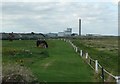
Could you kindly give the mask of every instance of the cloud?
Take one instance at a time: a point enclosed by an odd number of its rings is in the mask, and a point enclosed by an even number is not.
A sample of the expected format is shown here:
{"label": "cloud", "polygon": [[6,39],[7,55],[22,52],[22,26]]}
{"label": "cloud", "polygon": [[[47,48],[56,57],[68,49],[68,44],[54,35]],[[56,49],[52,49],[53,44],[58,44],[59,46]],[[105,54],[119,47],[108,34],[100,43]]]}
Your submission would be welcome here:
{"label": "cloud", "polygon": [[[74,32],[78,33],[78,20],[79,18],[82,19],[82,28],[83,34],[90,33],[110,34],[117,34],[117,5],[116,5],[112,2],[104,2],[106,3],[100,2],[101,3],[95,2],[92,3],[88,2],[38,2],[40,3],[32,2],[4,2],[2,6],[3,12],[3,19],[2,17],[3,23],[3,31],[8,32],[12,32],[10,31],[17,32],[27,32],[31,31],[48,33],[51,32],[57,32],[65,30],[68,27],[72,27]],[[109,31],[105,31],[104,29],[108,27]],[[114,30],[116,31],[113,31]]]}
{"label": "cloud", "polygon": [[[17,2],[60,2],[64,4],[66,3],[64,2],[110,2],[117,3],[119,1],[120,1],[120,0],[21,0],[17,0]],[[5,0],[2,2],[16,2],[16,0]]]}

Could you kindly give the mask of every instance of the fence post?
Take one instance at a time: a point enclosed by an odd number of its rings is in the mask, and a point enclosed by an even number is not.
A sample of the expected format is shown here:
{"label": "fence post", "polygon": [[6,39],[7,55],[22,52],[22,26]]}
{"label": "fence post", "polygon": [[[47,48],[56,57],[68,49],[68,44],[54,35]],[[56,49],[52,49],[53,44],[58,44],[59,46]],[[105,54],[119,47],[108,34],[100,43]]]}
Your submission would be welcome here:
{"label": "fence post", "polygon": [[95,60],[95,70],[97,74],[98,72],[98,60]]}
{"label": "fence post", "polygon": [[70,39],[69,42],[70,44]]}
{"label": "fence post", "polygon": [[71,44],[73,48],[73,44],[71,42]]}
{"label": "fence post", "polygon": [[76,46],[76,51],[77,53],[78,49]]}
{"label": "fence post", "polygon": [[88,53],[86,53],[86,60],[88,57]]}
{"label": "fence post", "polygon": [[119,76],[116,76],[115,78],[116,80],[116,84],[120,84],[120,80]]}
{"label": "fence post", "polygon": [[76,48],[76,46],[74,46],[74,51]]}
{"label": "fence post", "polygon": [[74,45],[72,44],[73,49],[74,47]]}
{"label": "fence post", "polygon": [[91,63],[91,58],[90,60],[90,65]]}
{"label": "fence post", "polygon": [[80,50],[80,54],[82,57],[82,50]]}
{"label": "fence post", "polygon": [[101,74],[103,82],[104,82],[104,70],[102,66],[101,70],[102,68],[102,74]]}

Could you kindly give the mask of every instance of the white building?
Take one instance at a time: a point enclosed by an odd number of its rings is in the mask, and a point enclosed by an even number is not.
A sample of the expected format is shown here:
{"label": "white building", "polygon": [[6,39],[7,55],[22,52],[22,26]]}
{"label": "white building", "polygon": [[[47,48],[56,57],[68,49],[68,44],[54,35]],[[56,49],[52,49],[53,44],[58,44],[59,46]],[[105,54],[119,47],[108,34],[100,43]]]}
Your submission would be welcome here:
{"label": "white building", "polygon": [[72,28],[66,28],[68,29],[64,31],[66,37],[67,36],[71,36],[72,32]]}
{"label": "white building", "polygon": [[63,32],[58,32],[58,36],[62,37],[65,36],[71,36],[72,32],[72,28],[66,28],[68,29]]}

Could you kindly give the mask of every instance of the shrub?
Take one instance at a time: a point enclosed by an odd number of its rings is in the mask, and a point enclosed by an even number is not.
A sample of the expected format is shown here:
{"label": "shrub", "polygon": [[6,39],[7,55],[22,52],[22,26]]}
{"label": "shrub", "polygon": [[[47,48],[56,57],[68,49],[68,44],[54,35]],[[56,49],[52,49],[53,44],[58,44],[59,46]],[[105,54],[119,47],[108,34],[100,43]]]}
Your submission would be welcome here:
{"label": "shrub", "polygon": [[21,83],[30,83],[37,80],[29,69],[26,68],[26,67],[15,64],[3,64],[2,73],[2,83],[6,83],[11,82],[13,83],[14,82],[18,84]]}

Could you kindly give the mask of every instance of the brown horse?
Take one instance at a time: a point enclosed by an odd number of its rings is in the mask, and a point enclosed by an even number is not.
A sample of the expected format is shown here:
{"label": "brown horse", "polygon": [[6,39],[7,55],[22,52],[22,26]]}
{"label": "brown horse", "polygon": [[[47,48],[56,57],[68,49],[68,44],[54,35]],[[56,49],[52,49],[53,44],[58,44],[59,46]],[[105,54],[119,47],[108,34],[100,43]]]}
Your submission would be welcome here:
{"label": "brown horse", "polygon": [[48,45],[46,41],[38,39],[36,43],[36,46],[39,47],[48,48]]}

